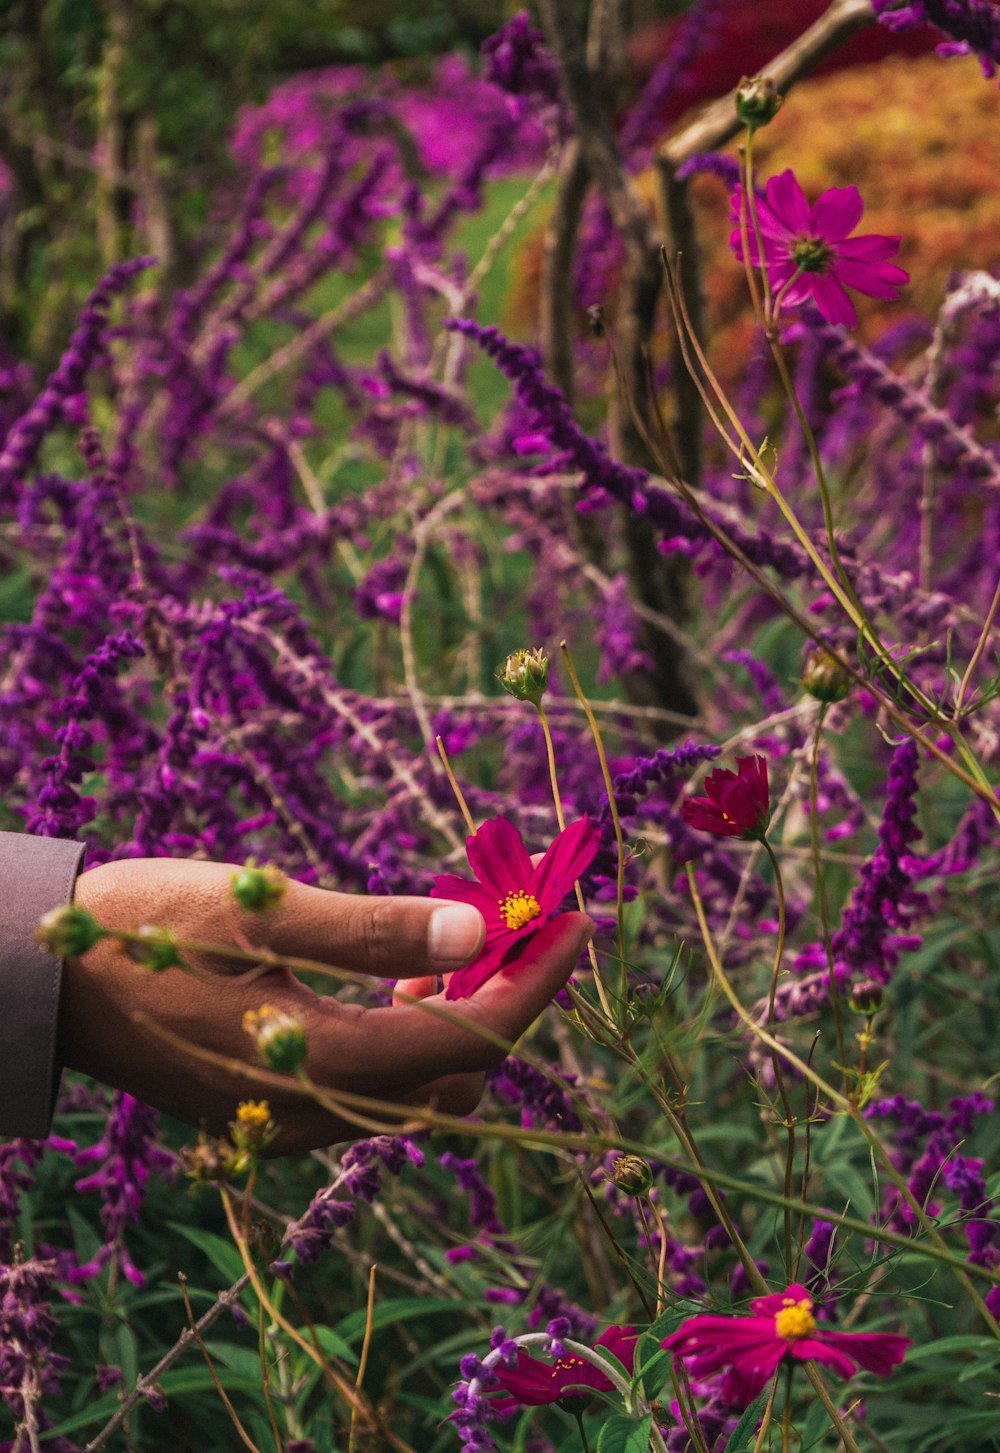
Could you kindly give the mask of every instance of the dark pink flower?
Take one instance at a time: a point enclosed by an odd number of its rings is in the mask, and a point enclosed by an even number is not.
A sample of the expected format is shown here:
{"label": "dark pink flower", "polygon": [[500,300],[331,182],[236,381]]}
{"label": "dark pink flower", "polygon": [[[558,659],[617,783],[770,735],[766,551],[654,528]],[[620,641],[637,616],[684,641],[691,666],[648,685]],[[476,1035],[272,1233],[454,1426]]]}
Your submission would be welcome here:
{"label": "dark pink flower", "polygon": [[687,1373],[697,1381],[728,1367],[721,1389],[722,1398],[731,1405],[745,1406],[758,1396],[785,1357],[801,1361],[816,1359],[842,1378],[850,1378],[859,1367],[885,1377],[904,1357],[911,1340],[898,1335],[882,1333],[847,1333],[830,1330],[815,1321],[813,1299],[802,1284],[792,1284],[782,1293],[773,1293],[751,1301],[752,1316],[696,1315],[663,1342],[661,1346],[683,1360]]}
{"label": "dark pink flower", "polygon": [[597,850],[600,835],[585,815],[559,833],[535,867],[515,826],[502,816],[487,821],[466,841],[469,860],[478,882],[449,874],[436,876],[430,896],[469,903],[478,908],[486,923],[485,945],[475,961],[451,975],[445,996],[450,999],[467,997],[519,954],[523,944],[556,915],[576,879],[587,869]]}
{"label": "dark pink flower", "polygon": [[710,773],[705,780],[706,796],[690,798],[681,804],[681,811],[685,821],[694,827],[720,835],[748,838],[762,838],[770,821],[769,787],[766,761],[761,755],[737,759],[737,772],[719,768]]}
{"label": "dark pink flower", "polygon": [[[771,291],[786,305],[802,304],[811,297],[822,314],[832,323],[853,327],[857,324],[856,311],[844,288],[849,287],[870,296],[894,301],[909,278],[904,270],[886,260],[897,254],[901,238],[874,234],[851,237],[865,207],[855,186],[828,188],[811,207],[792,171],[788,170],[767,181],[766,200],[758,199],[756,207]],[[757,240],[748,218],[748,238],[751,263],[761,265]],[[739,257],[743,257],[742,237],[738,225],[729,241]],[[737,191],[732,200],[734,219],[739,221],[740,197]]]}
{"label": "dark pink flower", "polygon": [[[500,1364],[495,1368],[494,1375],[505,1396],[493,1400],[493,1408],[503,1415],[519,1405],[534,1406],[558,1402],[566,1398],[586,1395],[585,1389],[608,1392],[614,1391],[612,1382],[590,1363],[568,1352],[566,1356],[549,1363],[536,1358],[519,1349],[516,1365],[509,1367]],[[634,1327],[611,1325],[593,1345],[609,1350],[632,1374],[635,1346],[638,1335]]]}

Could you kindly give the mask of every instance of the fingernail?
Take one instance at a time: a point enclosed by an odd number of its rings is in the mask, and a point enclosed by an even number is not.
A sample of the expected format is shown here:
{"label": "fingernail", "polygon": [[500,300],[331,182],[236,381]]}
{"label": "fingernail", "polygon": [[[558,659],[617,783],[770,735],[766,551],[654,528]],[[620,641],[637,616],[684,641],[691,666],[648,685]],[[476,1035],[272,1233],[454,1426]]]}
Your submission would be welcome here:
{"label": "fingernail", "polygon": [[430,917],[428,929],[428,950],[431,964],[444,967],[466,964],[479,949],[485,936],[485,925],[479,911],[467,904],[449,904],[437,908]]}

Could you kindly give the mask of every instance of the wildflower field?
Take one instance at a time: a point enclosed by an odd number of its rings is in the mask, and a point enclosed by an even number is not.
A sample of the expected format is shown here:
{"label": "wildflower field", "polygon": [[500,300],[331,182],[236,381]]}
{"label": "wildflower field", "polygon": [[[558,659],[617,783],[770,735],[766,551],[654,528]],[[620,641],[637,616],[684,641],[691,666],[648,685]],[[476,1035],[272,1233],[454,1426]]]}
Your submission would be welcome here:
{"label": "wildflower field", "polygon": [[[449,1453],[985,1453],[1000,1449],[1000,874],[1000,430],[1000,7],[991,0],[705,0],[630,8],[607,0],[499,9],[487,39],[447,31],[448,6],[387,24],[398,50],[349,56],[310,66],[307,49],[337,5],[250,7],[242,39],[238,7],[142,3],[16,5],[0,50],[0,829],[85,843],[77,907],[45,915],[38,941],[69,961],[59,1035],[101,1018],[119,1048],[65,1072],[50,1136],[0,1140],[0,1449],[57,1453],[249,1448],[264,1453]],[[486,927],[449,973],[429,975],[376,926],[389,899],[472,905]],[[310,890],[356,895],[361,951],[287,926]],[[152,859],[147,909],[126,919],[86,892]],[[385,1026],[378,1064],[327,1049],[328,1026]],[[409,1057],[408,1023],[431,1044],[463,1037],[462,1073]],[[240,107],[215,103],[214,76],[239,63],[257,78]],[[115,993],[88,1008],[75,965],[115,963]],[[208,58],[195,83],[167,63],[187,24]],[[207,1033],[208,1009],[236,1024],[236,1052]],[[156,80],[144,112],[134,57]],[[140,1093],[171,1055],[162,1095]],[[271,43],[296,64],[267,71]]]}

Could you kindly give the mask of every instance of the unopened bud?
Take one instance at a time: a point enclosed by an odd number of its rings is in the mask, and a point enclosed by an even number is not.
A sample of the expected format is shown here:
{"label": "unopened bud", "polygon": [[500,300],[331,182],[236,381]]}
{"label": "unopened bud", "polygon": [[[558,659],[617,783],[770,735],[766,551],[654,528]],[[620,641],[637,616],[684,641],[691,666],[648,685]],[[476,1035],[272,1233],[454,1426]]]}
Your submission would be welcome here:
{"label": "unopened bud", "polygon": [[63,905],[47,912],[40,918],[34,935],[37,942],[59,957],[78,956],[85,954],[105,936],[105,932],[87,910],[71,905]]}
{"label": "unopened bud", "polygon": [[548,658],[539,648],[535,650],[519,650],[507,656],[504,666],[496,673],[498,680],[507,692],[519,700],[526,700],[538,705],[548,686]]}
{"label": "unopened bud", "polygon": [[231,890],[234,897],[245,908],[255,911],[262,911],[278,902],[286,890],[287,880],[281,872],[272,866],[259,867],[251,860],[231,877]]}
{"label": "unopened bud", "polygon": [[859,1013],[870,1016],[875,1014],[882,1006],[884,998],[884,987],[876,981],[868,979],[859,981],[853,985],[850,994],[852,1007]]}
{"label": "unopened bud", "polygon": [[182,965],[183,960],[177,935],[165,926],[143,924],[127,937],[122,939],[122,947],[129,958],[154,973]]}
{"label": "unopened bud", "polygon": [[307,1051],[305,1030],[300,1020],[265,1003],[257,1010],[248,1010],[243,1017],[243,1029],[254,1039],[261,1061],[267,1068],[283,1073],[294,1073],[304,1064]]}
{"label": "unopened bud", "polygon": [[636,1196],[645,1194],[652,1187],[653,1179],[651,1167],[647,1161],[637,1155],[625,1155],[616,1158],[612,1163],[611,1171],[608,1178],[616,1187],[627,1195]]}
{"label": "unopened bud", "polygon": [[751,78],[743,77],[736,90],[736,109],[738,117],[742,124],[753,130],[768,124],[774,117],[782,105],[783,97],[778,93],[776,84],[772,78],[766,75],[759,75]]}
{"label": "unopened bud", "polygon": [[839,661],[822,647],[817,646],[808,654],[802,679],[802,685],[805,691],[819,701],[829,704],[841,701],[849,694],[852,679]]}

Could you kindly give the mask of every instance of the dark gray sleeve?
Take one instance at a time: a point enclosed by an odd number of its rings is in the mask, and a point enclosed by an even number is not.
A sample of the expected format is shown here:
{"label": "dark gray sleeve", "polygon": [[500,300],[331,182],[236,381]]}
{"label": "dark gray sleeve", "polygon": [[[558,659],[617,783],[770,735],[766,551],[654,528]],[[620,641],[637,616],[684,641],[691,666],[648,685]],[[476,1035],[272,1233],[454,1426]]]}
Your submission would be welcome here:
{"label": "dark gray sleeve", "polygon": [[84,849],[72,841],[0,831],[0,1134],[37,1138],[48,1135],[62,1066],[56,1062],[57,1017],[62,961],[35,943],[33,933],[42,914],[71,900]]}

